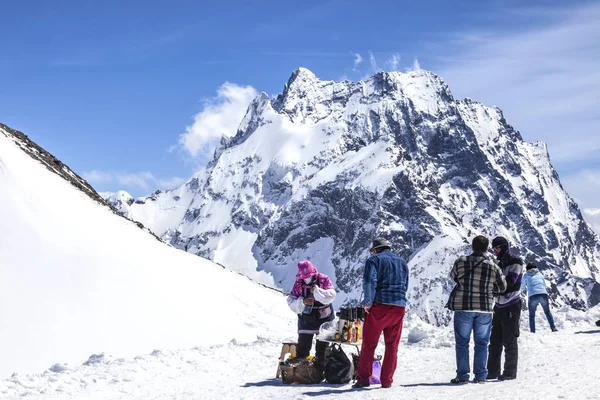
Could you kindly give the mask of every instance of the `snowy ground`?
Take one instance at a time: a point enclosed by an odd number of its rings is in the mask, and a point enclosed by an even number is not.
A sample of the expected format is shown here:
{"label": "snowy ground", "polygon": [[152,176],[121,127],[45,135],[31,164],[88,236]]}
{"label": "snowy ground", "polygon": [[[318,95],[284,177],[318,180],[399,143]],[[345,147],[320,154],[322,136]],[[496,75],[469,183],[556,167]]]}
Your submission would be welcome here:
{"label": "snowy ground", "polygon": [[[519,376],[516,381],[502,382],[492,381],[484,385],[470,384],[456,387],[447,383],[454,375],[455,364],[452,332],[449,328],[437,329],[421,325],[403,334],[394,386],[390,389],[381,389],[377,384],[370,389],[354,390],[349,385],[284,385],[274,378],[280,347],[279,342],[272,339],[262,338],[250,344],[230,344],[172,352],[158,351],[129,360],[120,359],[104,360],[94,364],[74,367],[58,365],[38,375],[15,375],[0,383],[0,398],[5,399],[39,398],[44,399],[303,399],[313,398],[376,399],[447,399],[452,398],[521,399],[600,399],[600,382],[597,374],[600,357],[600,328],[593,326],[562,328],[558,333],[552,333],[543,325],[537,334],[521,332]],[[409,335],[411,339],[425,337],[420,342],[408,344]]]}

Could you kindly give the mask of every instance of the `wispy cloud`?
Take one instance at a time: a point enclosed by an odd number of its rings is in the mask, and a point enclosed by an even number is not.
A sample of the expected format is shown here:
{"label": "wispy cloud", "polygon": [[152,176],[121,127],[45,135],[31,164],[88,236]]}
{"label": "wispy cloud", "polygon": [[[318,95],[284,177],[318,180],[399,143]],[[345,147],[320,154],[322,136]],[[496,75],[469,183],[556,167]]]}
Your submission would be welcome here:
{"label": "wispy cloud", "polygon": [[324,58],[342,58],[347,57],[347,53],[339,52],[332,52],[310,51],[261,51],[260,54],[264,56],[287,57],[308,57],[315,58],[313,57]]}
{"label": "wispy cloud", "polygon": [[552,159],[559,162],[580,161],[584,158],[600,158],[600,140],[596,139],[598,128],[598,101],[600,94],[600,3],[581,5],[552,10],[528,8],[526,13],[537,16],[531,20],[539,22],[526,31],[493,31],[456,33],[449,41],[434,50],[440,55],[437,71],[445,79],[458,97],[471,97],[486,103],[497,105],[504,110],[507,120],[520,130],[526,140],[542,140],[548,143]]}
{"label": "wispy cloud", "polygon": [[115,175],[117,183],[126,187],[138,188],[147,191],[151,189],[151,183],[156,181],[152,173],[148,172],[139,172],[135,173],[120,173]]}
{"label": "wispy cloud", "polygon": [[85,180],[91,183],[100,183],[109,182],[113,180],[113,177],[111,173],[108,173],[96,170],[92,170],[83,173],[82,176]]}
{"label": "wispy cloud", "polygon": [[150,55],[157,52],[162,48],[166,47],[182,40],[194,30],[198,28],[199,23],[177,28],[163,33],[157,32],[155,36],[143,37],[143,38],[123,36],[115,39],[107,46],[90,46],[93,50],[73,51],[50,60],[48,65],[51,68],[101,67],[109,65],[120,64],[133,64],[145,61],[150,57]]}
{"label": "wispy cloud", "polygon": [[397,71],[398,69],[401,58],[399,54],[393,54],[391,58],[388,62],[391,71]]}
{"label": "wispy cloud", "polygon": [[170,177],[172,178],[162,179],[156,179],[157,184],[158,183],[159,188],[173,188],[177,187],[181,185],[186,181],[184,178],[178,177]]}
{"label": "wispy cloud", "polygon": [[584,219],[585,219],[593,230],[600,236],[600,208],[595,208],[597,209],[584,209],[583,212]]}
{"label": "wispy cloud", "polygon": [[202,109],[194,118],[194,123],[186,128],[186,132],[180,135],[179,142],[180,147],[193,157],[200,156],[209,158],[222,137],[230,137],[236,134],[239,125],[250,103],[259,94],[252,86],[241,86],[227,82],[218,89],[216,97],[205,101]]}
{"label": "wispy cloud", "polygon": [[147,192],[157,189],[171,189],[179,186],[185,182],[185,178],[173,177],[165,179],[155,177],[151,172],[145,171],[132,173],[122,172],[106,172],[95,170],[82,173],[83,178],[91,184],[115,184],[127,189],[140,189]]}
{"label": "wispy cloud", "polygon": [[363,60],[362,56],[358,53],[355,53],[353,54],[354,58],[354,70],[361,64]]}
{"label": "wispy cloud", "polygon": [[162,46],[174,43],[179,41],[183,39],[189,31],[195,27],[195,25],[176,29],[161,36],[156,39],[152,44],[158,46]]}
{"label": "wispy cloud", "polygon": [[567,174],[561,174],[561,182],[568,192],[572,195],[582,208],[592,208],[597,207],[600,203],[600,169],[593,169],[585,168],[575,172]]}
{"label": "wispy cloud", "polygon": [[[380,55],[376,57],[374,53],[369,52],[369,67],[365,70],[366,69],[361,69],[364,75],[363,78],[365,78],[375,73],[383,71],[400,71],[402,68],[402,56],[398,53],[394,53],[392,54],[388,53],[383,56]],[[412,65],[403,69],[406,71],[420,69],[420,67],[417,60],[415,59]],[[355,67],[352,71],[357,71],[356,58],[355,61]],[[386,68],[382,68],[383,65]]]}
{"label": "wispy cloud", "polygon": [[412,70],[415,71],[421,70],[421,67],[419,62],[417,58],[415,57],[413,61]]}
{"label": "wispy cloud", "polygon": [[373,53],[371,52],[369,52],[369,60],[372,72],[378,72],[379,70],[376,59]]}

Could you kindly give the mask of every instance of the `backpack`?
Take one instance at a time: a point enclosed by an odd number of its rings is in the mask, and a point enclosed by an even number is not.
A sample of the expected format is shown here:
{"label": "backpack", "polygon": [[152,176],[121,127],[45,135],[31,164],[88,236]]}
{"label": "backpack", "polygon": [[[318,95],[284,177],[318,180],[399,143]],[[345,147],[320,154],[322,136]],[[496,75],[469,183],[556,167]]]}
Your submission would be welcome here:
{"label": "backpack", "polygon": [[335,384],[344,384],[350,382],[354,376],[354,366],[339,344],[333,344],[327,348],[325,358],[326,360],[324,372],[325,378],[328,383]]}
{"label": "backpack", "polygon": [[294,359],[280,364],[281,377],[284,384],[314,384],[322,382],[323,378],[323,374],[317,365],[315,359],[304,359],[296,360]]}

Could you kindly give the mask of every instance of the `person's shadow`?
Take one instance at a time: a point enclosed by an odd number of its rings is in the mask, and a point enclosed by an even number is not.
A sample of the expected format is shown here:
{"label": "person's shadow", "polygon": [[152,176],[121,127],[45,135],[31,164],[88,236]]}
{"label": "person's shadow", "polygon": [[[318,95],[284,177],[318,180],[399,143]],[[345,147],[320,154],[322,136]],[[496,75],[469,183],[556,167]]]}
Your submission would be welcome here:
{"label": "person's shadow", "polygon": [[271,378],[272,379],[267,379],[263,381],[255,382],[248,382],[240,387],[246,388],[253,387],[299,387],[297,386],[309,387],[330,388],[338,386],[340,387],[345,385],[335,385],[324,382],[313,384],[284,384],[280,378],[279,379]]}
{"label": "person's shadow", "polygon": [[246,388],[249,387],[267,387],[272,386],[270,387],[279,386],[286,386],[288,385],[284,385],[281,379],[277,379],[273,378],[272,379],[268,379],[264,381],[256,382],[248,382],[240,387]]}
{"label": "person's shadow", "polygon": [[576,334],[595,334],[600,333],[600,330],[590,330],[588,331],[580,331],[574,333]]}
{"label": "person's shadow", "polygon": [[434,387],[453,386],[462,386],[460,385],[454,384],[447,382],[448,383],[439,382],[437,383],[420,383],[412,384],[400,385],[403,387]]}
{"label": "person's shadow", "polygon": [[[351,392],[362,391],[366,392],[378,388],[378,386],[371,388],[362,389],[349,387],[343,387],[347,385],[342,384],[338,385],[327,384],[327,387],[329,387],[329,390],[324,390],[312,392],[304,392],[303,395],[311,397],[327,396],[332,395],[338,395]],[[337,390],[333,389],[332,386],[340,388]],[[315,385],[310,385],[313,386]]]}

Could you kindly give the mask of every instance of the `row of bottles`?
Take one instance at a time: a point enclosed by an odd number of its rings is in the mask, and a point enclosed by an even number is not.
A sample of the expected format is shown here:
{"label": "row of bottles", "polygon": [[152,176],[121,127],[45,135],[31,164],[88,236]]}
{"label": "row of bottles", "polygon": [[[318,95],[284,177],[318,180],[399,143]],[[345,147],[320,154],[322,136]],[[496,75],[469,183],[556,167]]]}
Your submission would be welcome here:
{"label": "row of bottles", "polygon": [[335,337],[336,341],[352,343],[356,343],[360,341],[362,336],[361,329],[361,321],[355,321],[339,320],[343,325],[340,333],[340,329],[336,332]]}

